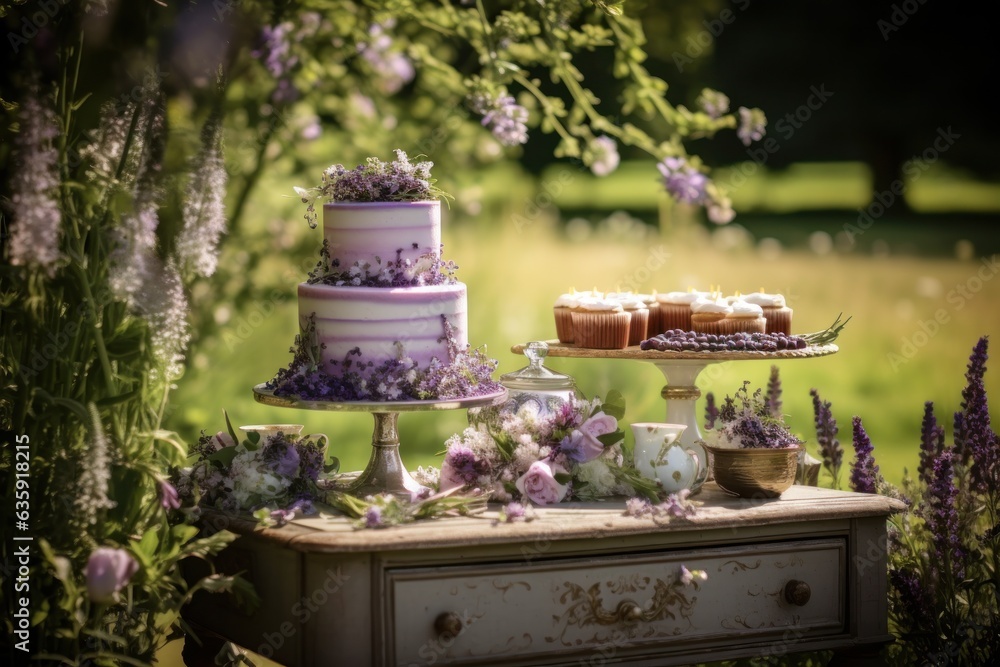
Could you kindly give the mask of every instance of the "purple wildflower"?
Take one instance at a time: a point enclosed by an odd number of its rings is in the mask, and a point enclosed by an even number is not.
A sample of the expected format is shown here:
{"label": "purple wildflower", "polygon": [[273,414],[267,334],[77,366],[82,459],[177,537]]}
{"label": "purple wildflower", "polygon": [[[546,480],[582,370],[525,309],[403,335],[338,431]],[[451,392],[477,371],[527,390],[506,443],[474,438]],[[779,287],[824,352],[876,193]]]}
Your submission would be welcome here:
{"label": "purple wildflower", "polygon": [[253,57],[263,60],[264,66],[275,79],[280,79],[288,74],[298,63],[298,57],[291,54],[291,45],[287,35],[293,28],[292,22],[284,22],[274,26],[264,26],[261,31],[261,47],[252,52]]}
{"label": "purple wildflower", "polygon": [[477,456],[469,447],[462,445],[450,447],[446,454],[444,464],[448,466],[451,477],[461,481],[466,485],[475,484],[480,476],[488,472],[488,464]]}
{"label": "purple wildflower", "polygon": [[766,400],[767,411],[770,416],[779,419],[782,417],[782,402],[781,397],[782,393],[782,389],[778,366],[772,364],[767,387]]}
{"label": "purple wildflower", "polygon": [[813,401],[815,427],[823,465],[839,485],[839,476],[844,452],[839,441],[836,437],[839,431],[838,425],[832,414],[830,402],[821,400],[818,391],[814,388],[809,391]]}
{"label": "purple wildflower", "polygon": [[754,141],[759,141],[766,133],[767,120],[763,112],[758,108],[751,109],[744,107],[739,107],[740,123],[737,131],[737,135],[744,145],[748,146]]}
{"label": "purple wildflower", "polygon": [[729,111],[730,105],[730,99],[725,94],[712,89],[704,88],[697,99],[698,106],[709,116],[714,119],[718,118]]}
{"label": "purple wildflower", "polygon": [[706,395],[705,418],[705,429],[714,429],[716,421],[719,418],[720,412],[715,403],[715,398],[713,392],[708,392]]}
{"label": "purple wildflower", "polygon": [[997,448],[997,438],[992,430],[985,386],[983,380],[987,358],[988,337],[984,336],[977,343],[970,358],[966,374],[967,385],[963,390],[961,432],[956,422],[956,446],[966,464],[971,458],[970,478],[971,488],[976,491],[982,493],[995,486],[997,482],[1000,454]]}
{"label": "purple wildflower", "polygon": [[691,493],[689,489],[683,489],[677,492],[669,494],[666,499],[654,508],[656,513],[675,518],[683,518],[695,514],[695,507],[688,499]]}
{"label": "purple wildflower", "polygon": [[393,41],[387,30],[395,26],[391,20],[381,24],[374,24],[369,27],[369,33],[370,39],[367,43],[359,44],[358,51],[364,59],[372,68],[378,77],[377,84],[383,92],[390,95],[396,93],[407,83],[414,79],[415,73],[413,65],[407,56],[402,53],[393,50]]}
{"label": "purple wildflower", "polygon": [[663,177],[665,189],[676,201],[693,204],[701,204],[705,202],[706,194],[705,188],[709,181],[704,174],[689,166],[683,157],[668,157],[657,165],[660,172]]}
{"label": "purple wildflower", "polygon": [[166,510],[179,509],[181,505],[178,492],[174,486],[168,480],[159,480],[157,484],[158,495],[161,506]]}
{"label": "purple wildflower", "polygon": [[707,580],[707,572],[703,570],[690,570],[682,564],[680,568],[679,582],[685,586],[689,586],[693,584],[697,587],[697,582]]}
{"label": "purple wildflower", "polygon": [[274,472],[285,477],[295,477],[299,474],[300,455],[295,443],[288,440],[281,433],[269,438],[263,449],[262,460],[269,465]]}
{"label": "purple wildflower", "polygon": [[607,175],[614,171],[618,166],[620,162],[620,156],[618,151],[616,142],[609,137],[603,135],[594,139],[590,145],[591,160],[590,167],[592,172],[597,176],[602,177]]}
{"label": "purple wildflower", "polygon": [[505,146],[514,146],[526,143],[528,139],[526,122],[528,118],[528,111],[522,106],[517,104],[514,98],[507,94],[502,94],[495,97],[491,97],[485,94],[477,94],[471,98],[470,105],[474,112],[482,115],[482,125],[489,128],[496,139]]}
{"label": "purple wildflower", "polygon": [[188,303],[183,284],[178,268],[172,260],[165,264],[153,256],[150,260],[151,267],[149,280],[143,287],[139,302],[145,319],[152,336],[152,349],[159,366],[154,371],[154,376],[158,379],[172,380],[180,376],[183,370],[184,355],[190,336],[187,318]]}
{"label": "purple wildflower", "polygon": [[58,153],[52,142],[59,134],[58,120],[55,113],[32,94],[22,103],[18,114],[21,126],[15,142],[17,168],[12,170],[10,199],[14,221],[11,226],[10,253],[11,264],[37,267],[51,277],[60,257],[61,213],[56,197],[59,184],[58,167]]}
{"label": "purple wildflower", "polygon": [[363,518],[364,526],[367,528],[379,528],[385,526],[382,516],[382,510],[380,506],[372,504],[367,507],[364,512]]}
{"label": "purple wildflower", "polygon": [[516,501],[512,501],[506,505],[503,511],[503,520],[507,523],[512,523],[518,521],[524,521],[528,520],[527,511],[524,505]]}
{"label": "purple wildflower", "polygon": [[944,428],[939,426],[933,411],[933,402],[926,401],[921,430],[921,448],[918,469],[918,477],[927,487],[932,483],[934,462],[944,448]]}
{"label": "purple wildflower", "polygon": [[639,518],[652,513],[652,504],[648,499],[641,497],[634,497],[626,499],[626,507],[624,515]]}
{"label": "purple wildflower", "polygon": [[935,613],[933,607],[933,591],[929,596],[923,587],[919,573],[909,568],[899,569],[891,568],[889,572],[889,579],[892,586],[897,592],[900,604],[906,615],[913,619],[915,627],[911,630],[922,630],[927,631],[933,628]]}
{"label": "purple wildflower", "polygon": [[860,416],[854,416],[852,421],[853,427],[853,444],[856,456],[851,475],[851,486],[854,491],[862,493],[877,493],[879,470],[874,460],[873,453],[873,446],[864,428]]}
{"label": "purple wildflower", "polygon": [[924,508],[924,518],[934,546],[936,562],[949,564],[951,573],[958,582],[964,578],[964,555],[959,534],[959,516],[956,504],[958,492],[954,482],[953,452],[946,450],[939,454],[933,465],[932,479],[928,489],[927,500],[929,506]]}

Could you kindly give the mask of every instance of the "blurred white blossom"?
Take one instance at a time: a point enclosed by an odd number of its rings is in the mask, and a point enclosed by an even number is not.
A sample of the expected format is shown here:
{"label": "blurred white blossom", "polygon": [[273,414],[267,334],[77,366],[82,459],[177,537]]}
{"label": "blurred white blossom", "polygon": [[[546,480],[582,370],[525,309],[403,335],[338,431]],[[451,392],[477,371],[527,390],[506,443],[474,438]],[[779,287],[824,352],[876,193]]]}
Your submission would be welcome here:
{"label": "blurred white blossom", "polygon": [[57,199],[59,182],[58,169],[58,153],[52,142],[60,133],[56,114],[34,95],[30,95],[22,104],[19,114],[20,130],[15,142],[17,168],[11,178],[11,201],[13,212],[10,243],[10,264],[39,267],[52,277],[60,257],[61,213]]}

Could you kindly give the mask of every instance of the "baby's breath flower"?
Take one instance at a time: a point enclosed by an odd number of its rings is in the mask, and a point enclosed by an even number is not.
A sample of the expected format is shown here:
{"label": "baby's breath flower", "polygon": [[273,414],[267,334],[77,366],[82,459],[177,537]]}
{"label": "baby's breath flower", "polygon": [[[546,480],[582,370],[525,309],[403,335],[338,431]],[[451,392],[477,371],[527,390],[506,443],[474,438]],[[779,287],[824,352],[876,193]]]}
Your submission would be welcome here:
{"label": "baby's breath flower", "polygon": [[226,222],[224,201],[227,179],[221,148],[221,123],[215,119],[208,122],[204,128],[202,147],[194,162],[182,210],[183,226],[178,236],[176,249],[179,265],[185,273],[205,277],[212,276],[217,266],[217,249],[220,238],[226,228]]}
{"label": "baby's breath flower", "polygon": [[59,135],[58,122],[55,113],[33,94],[24,100],[19,111],[20,131],[15,140],[16,161],[18,165],[11,178],[11,203],[13,211],[10,245],[10,261],[12,265],[33,266],[52,276],[60,257],[61,213],[56,197],[59,184],[58,169],[58,153],[53,144],[53,139]]}

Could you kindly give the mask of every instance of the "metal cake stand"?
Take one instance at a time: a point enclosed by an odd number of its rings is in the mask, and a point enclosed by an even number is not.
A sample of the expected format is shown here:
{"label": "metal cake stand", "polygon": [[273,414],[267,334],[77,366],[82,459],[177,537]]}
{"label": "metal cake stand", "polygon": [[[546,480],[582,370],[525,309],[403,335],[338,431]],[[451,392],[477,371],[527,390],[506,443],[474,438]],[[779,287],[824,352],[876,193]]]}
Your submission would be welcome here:
{"label": "metal cake stand", "polygon": [[465,398],[421,401],[345,402],[302,400],[293,397],[277,396],[263,384],[253,387],[254,398],[261,404],[272,406],[322,411],[363,412],[371,413],[374,418],[374,430],[371,444],[372,452],[368,465],[345,490],[350,494],[360,497],[385,493],[406,497],[426,489],[412,478],[404,466],[399,453],[400,442],[397,427],[399,413],[462,409],[484,407],[501,403],[506,399],[507,393],[506,389],[488,395]]}
{"label": "metal cake stand", "polygon": [[[687,425],[678,441],[689,446],[702,438],[696,413],[696,401],[702,395],[696,384],[697,376],[710,364],[731,361],[799,359],[820,357],[837,353],[838,347],[833,344],[811,346],[798,350],[783,350],[772,352],[749,351],[699,352],[641,350],[638,346],[612,350],[581,348],[553,340],[546,342],[548,346],[548,357],[626,359],[650,362],[662,372],[668,384],[661,389],[661,396],[666,402],[666,423]],[[512,352],[519,354],[523,353],[526,343],[512,346]]]}

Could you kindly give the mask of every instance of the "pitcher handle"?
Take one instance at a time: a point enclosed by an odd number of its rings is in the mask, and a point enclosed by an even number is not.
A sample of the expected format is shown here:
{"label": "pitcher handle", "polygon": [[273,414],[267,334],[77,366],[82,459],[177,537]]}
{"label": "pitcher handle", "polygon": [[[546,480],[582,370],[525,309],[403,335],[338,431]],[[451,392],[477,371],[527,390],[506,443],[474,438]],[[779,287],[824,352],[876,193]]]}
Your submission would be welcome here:
{"label": "pitcher handle", "polygon": [[[691,488],[692,493],[698,490],[704,484],[708,477],[709,471],[708,453],[700,442],[696,441],[691,443],[686,451],[694,458],[698,465],[698,472]],[[694,451],[693,447],[697,447],[698,451]]]}

